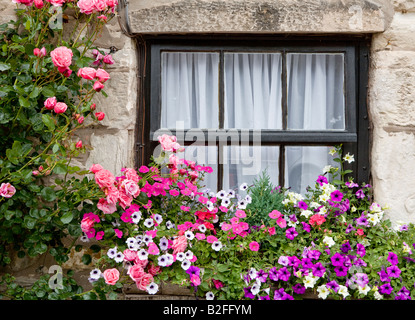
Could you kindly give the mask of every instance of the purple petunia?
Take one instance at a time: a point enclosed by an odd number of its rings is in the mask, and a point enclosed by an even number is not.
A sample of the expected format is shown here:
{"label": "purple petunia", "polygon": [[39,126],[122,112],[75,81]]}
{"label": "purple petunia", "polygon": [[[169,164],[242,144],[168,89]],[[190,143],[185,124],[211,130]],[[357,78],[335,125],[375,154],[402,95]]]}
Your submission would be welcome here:
{"label": "purple petunia", "polygon": [[392,264],[390,265],[397,265],[399,261],[398,262],[398,257],[395,253],[391,252],[389,252],[387,260]]}
{"label": "purple petunia", "polygon": [[335,266],[343,266],[343,264],[345,260],[345,259],[343,255],[339,253],[335,253],[331,258],[332,265]]}
{"label": "purple petunia", "polygon": [[305,222],[301,222],[303,227],[303,230],[309,233],[311,230],[311,229],[310,225]]}
{"label": "purple petunia", "polygon": [[390,283],[387,283],[383,284],[383,285],[379,287],[379,292],[382,294],[390,294],[393,290],[392,285],[391,287]]}
{"label": "purple petunia", "polygon": [[324,274],[326,270],[326,269],[322,264],[321,262],[317,263],[312,267],[312,272],[313,276],[318,277],[322,277]]}
{"label": "purple petunia", "polygon": [[333,190],[335,191],[331,192],[330,197],[332,201],[336,202],[340,202],[343,198],[343,193],[338,190]]}
{"label": "purple petunia", "polygon": [[321,252],[317,250],[310,250],[307,255],[309,255],[307,256],[311,259],[318,260],[321,254]]}
{"label": "purple petunia", "polygon": [[365,285],[369,283],[369,279],[367,275],[368,274],[362,273],[356,273],[352,278],[353,281],[357,283],[360,287],[364,287]]}
{"label": "purple petunia", "polygon": [[187,274],[191,277],[192,275],[196,275],[199,276],[200,272],[200,268],[199,268],[195,266],[190,266],[186,271]]}
{"label": "purple petunia", "polygon": [[357,198],[361,199],[365,198],[365,195],[362,189],[359,189],[355,194]]}
{"label": "purple petunia", "polygon": [[348,241],[344,243],[343,243],[340,249],[343,253],[348,253],[351,249],[350,243]]}
{"label": "purple petunia", "polygon": [[366,226],[366,227],[369,226],[369,222],[367,218],[364,214],[363,212],[362,215],[358,218],[356,219],[356,223],[357,225]]}
{"label": "purple petunia", "polygon": [[290,271],[285,267],[283,267],[279,269],[277,273],[278,275],[279,280],[286,281],[288,281],[291,275]]}
{"label": "purple petunia", "polygon": [[294,293],[299,294],[304,294],[306,290],[305,286],[299,283],[295,284],[292,288]]}
{"label": "purple petunia", "polygon": [[291,240],[293,240],[298,234],[298,232],[294,229],[296,228],[292,227],[286,230],[286,237]]}
{"label": "purple petunia", "polygon": [[267,273],[263,270],[262,269],[258,271],[257,274],[257,279],[258,279],[262,282],[264,283],[264,281],[265,283],[268,276],[268,273]]}
{"label": "purple petunia", "polygon": [[336,266],[334,269],[335,272],[337,277],[343,277],[347,275],[348,269],[348,268],[343,265],[339,265],[341,266]]}
{"label": "purple petunia", "polygon": [[274,300],[282,300],[282,298],[286,293],[285,294],[285,289],[283,288],[279,288],[281,289],[276,289],[274,292]]}
{"label": "purple petunia", "polygon": [[365,256],[366,252],[365,248],[363,244],[358,243],[356,247],[356,251],[357,255],[359,255],[361,257]]}
{"label": "purple petunia", "polygon": [[401,274],[401,270],[395,265],[393,265],[387,268],[387,273],[389,277],[395,278],[399,278],[400,274]]}
{"label": "purple petunia", "polygon": [[252,293],[251,291],[251,287],[246,287],[248,288],[243,288],[244,292],[244,294],[245,298],[254,299],[255,297]]}
{"label": "purple petunia", "polygon": [[337,292],[339,288],[339,284],[334,280],[331,281],[326,284],[326,286],[327,288],[333,290],[335,292]]}
{"label": "purple petunia", "polygon": [[321,186],[323,186],[323,184],[327,184],[328,182],[327,178],[324,176],[320,176],[322,175],[318,176],[317,180],[315,181]]}
{"label": "purple petunia", "polygon": [[273,281],[278,281],[278,276],[277,269],[278,268],[274,267],[270,269],[268,274],[270,279]]}
{"label": "purple petunia", "polygon": [[391,281],[387,273],[388,272],[384,272],[386,271],[382,269],[379,273],[378,271],[379,277],[380,275],[380,280],[383,282],[389,282]]}
{"label": "purple petunia", "polygon": [[346,229],[345,232],[347,234],[356,229],[351,225],[353,224],[349,224]]}
{"label": "purple petunia", "polygon": [[309,209],[308,208],[308,207],[307,203],[303,201],[299,201],[298,204],[298,208],[305,210]]}

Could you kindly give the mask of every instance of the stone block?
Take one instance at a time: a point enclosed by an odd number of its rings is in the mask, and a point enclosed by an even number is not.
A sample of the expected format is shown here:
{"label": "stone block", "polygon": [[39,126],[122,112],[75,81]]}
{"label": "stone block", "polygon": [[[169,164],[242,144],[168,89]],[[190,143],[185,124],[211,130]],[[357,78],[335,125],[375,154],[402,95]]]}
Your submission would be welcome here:
{"label": "stone block", "polygon": [[278,1],[250,0],[246,1],[238,0],[218,0],[214,1],[200,0],[162,0],[148,1],[132,1],[128,7],[130,26],[132,33],[189,33],[193,32],[206,33],[314,33],[340,32],[351,33],[362,32],[366,33],[383,32],[387,27],[393,14],[393,7],[389,1],[385,0],[368,1],[364,0],[327,0],[323,1],[311,0],[286,0]]}
{"label": "stone block", "polygon": [[369,80],[369,106],[372,123],[376,126],[380,128],[387,126],[393,126],[402,127],[402,129],[413,127],[415,122],[415,52],[407,51],[382,51],[372,54],[372,57]]}
{"label": "stone block", "polygon": [[374,193],[374,199],[381,205],[387,205],[391,208],[385,212],[386,216],[393,221],[403,221],[415,223],[415,180],[412,173],[414,169],[415,157],[415,130],[411,131],[402,131],[388,132],[381,128],[375,128],[373,135],[373,146],[371,151],[372,163],[372,170]]}

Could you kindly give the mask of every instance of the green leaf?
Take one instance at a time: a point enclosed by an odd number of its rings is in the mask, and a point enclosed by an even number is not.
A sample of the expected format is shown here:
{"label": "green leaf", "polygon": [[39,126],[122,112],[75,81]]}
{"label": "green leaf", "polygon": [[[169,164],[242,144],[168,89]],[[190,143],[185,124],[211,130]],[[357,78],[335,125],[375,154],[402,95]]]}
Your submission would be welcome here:
{"label": "green leaf", "polygon": [[34,87],[33,91],[30,93],[29,98],[34,99],[38,97],[40,93],[41,89],[38,87]]}
{"label": "green leaf", "polygon": [[4,63],[0,62],[0,71],[5,71],[10,69],[11,67],[11,65],[7,63]]}
{"label": "green leaf", "polygon": [[56,194],[54,190],[50,187],[46,187],[42,189],[41,194],[42,198],[45,200],[49,202],[54,201],[56,198]]}
{"label": "green leaf", "polygon": [[50,131],[56,130],[55,129],[55,125],[52,117],[48,114],[42,114],[42,120],[43,122]]}
{"label": "green leaf", "polygon": [[33,218],[29,216],[25,216],[23,222],[24,226],[28,229],[33,229],[36,224],[36,219]]}
{"label": "green leaf", "polygon": [[73,214],[70,210],[69,212],[67,212],[59,219],[65,224],[69,224],[73,219]]}
{"label": "green leaf", "polygon": [[23,106],[25,108],[30,108],[31,106],[31,105],[28,99],[25,98],[21,96],[19,98],[19,102],[20,106]]}
{"label": "green leaf", "polygon": [[88,254],[84,254],[81,259],[82,262],[86,265],[90,264],[92,261],[92,257]]}

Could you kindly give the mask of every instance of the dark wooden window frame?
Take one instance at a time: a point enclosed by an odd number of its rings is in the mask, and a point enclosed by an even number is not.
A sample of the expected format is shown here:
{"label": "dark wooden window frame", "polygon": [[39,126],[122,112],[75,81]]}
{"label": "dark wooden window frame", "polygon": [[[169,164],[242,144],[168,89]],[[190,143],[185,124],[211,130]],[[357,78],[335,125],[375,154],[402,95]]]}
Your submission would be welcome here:
{"label": "dark wooden window frame", "polygon": [[[370,183],[370,126],[367,107],[367,94],[370,36],[286,36],[276,35],[272,36],[254,35],[247,36],[237,35],[224,35],[220,36],[206,35],[181,36],[177,35],[165,35],[163,36],[149,36],[137,41],[139,56],[139,63],[140,93],[143,97],[140,101],[137,123],[139,132],[137,139],[137,165],[142,165],[149,162],[154,149],[158,144],[157,140],[153,138],[154,134],[159,128],[161,113],[160,93],[161,79],[161,51],[220,52],[219,105],[219,130],[215,130],[215,141],[210,141],[208,130],[204,131],[206,144],[216,142],[219,148],[230,143],[227,129],[223,129],[223,101],[224,97],[223,86],[223,52],[282,52],[282,86],[286,89],[286,54],[291,52],[300,53],[344,53],[345,71],[345,131],[318,131],[286,130],[287,100],[286,90],[282,90],[283,130],[261,130],[261,144],[265,146],[270,145],[280,145],[279,168],[279,184],[284,186],[285,152],[285,146],[318,146],[342,144],[344,155],[348,152],[355,155],[355,162],[345,167],[353,170],[353,175],[359,183]],[[218,165],[218,191],[222,186],[222,165]],[[196,139],[187,139],[184,144],[189,145],[194,143]],[[175,130],[169,130],[171,134],[176,134]]]}

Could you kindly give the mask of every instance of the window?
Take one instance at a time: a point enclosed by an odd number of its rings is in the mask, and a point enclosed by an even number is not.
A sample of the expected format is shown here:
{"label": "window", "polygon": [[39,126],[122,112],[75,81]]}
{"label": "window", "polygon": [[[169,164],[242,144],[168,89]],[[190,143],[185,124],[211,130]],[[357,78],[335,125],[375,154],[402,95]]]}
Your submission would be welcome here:
{"label": "window", "polygon": [[343,144],[344,152],[354,153],[356,161],[351,166],[359,180],[368,182],[368,155],[369,141],[366,104],[367,60],[367,46],[365,41],[280,40],[270,39],[245,40],[201,39],[196,41],[180,38],[147,40],[146,89],[147,94],[145,99],[147,160],[156,144],[157,136],[164,133],[175,134],[184,145],[188,145],[185,156],[203,164],[210,165],[214,170],[206,182],[208,188],[215,190],[235,188],[244,182],[250,183],[265,169],[274,184],[289,187],[294,191],[304,193],[308,185],[313,184],[325,165],[335,165],[327,151],[334,145]]}

